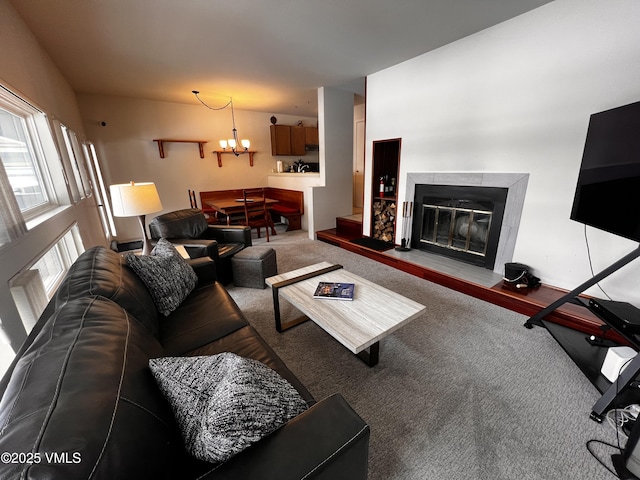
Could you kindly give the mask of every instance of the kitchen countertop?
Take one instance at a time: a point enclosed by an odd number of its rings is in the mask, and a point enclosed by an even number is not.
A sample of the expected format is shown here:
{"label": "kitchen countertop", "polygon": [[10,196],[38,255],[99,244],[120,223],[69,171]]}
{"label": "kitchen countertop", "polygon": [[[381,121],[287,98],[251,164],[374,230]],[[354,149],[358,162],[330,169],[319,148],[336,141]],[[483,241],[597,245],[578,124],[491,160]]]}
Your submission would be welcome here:
{"label": "kitchen countertop", "polygon": [[286,177],[307,177],[314,178],[314,177],[318,178],[320,177],[320,173],[316,172],[308,173],[296,173],[286,172],[278,173],[274,172],[269,174],[269,176]]}

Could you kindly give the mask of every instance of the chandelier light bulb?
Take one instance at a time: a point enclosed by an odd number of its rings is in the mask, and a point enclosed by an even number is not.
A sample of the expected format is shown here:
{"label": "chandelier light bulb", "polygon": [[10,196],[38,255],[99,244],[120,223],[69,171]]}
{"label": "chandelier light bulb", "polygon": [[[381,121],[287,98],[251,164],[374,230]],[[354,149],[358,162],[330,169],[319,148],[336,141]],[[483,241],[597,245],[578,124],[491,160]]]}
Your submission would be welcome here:
{"label": "chandelier light bulb", "polygon": [[244,149],[248,149],[250,146],[250,141],[247,139],[242,139],[241,142],[242,146]]}
{"label": "chandelier light bulb", "polygon": [[219,143],[222,149],[224,150],[226,149],[228,145],[227,146],[227,141],[225,140],[220,140]]}
{"label": "chandelier light bulb", "polygon": [[227,141],[230,148],[235,149],[237,145],[235,139],[228,139]]}

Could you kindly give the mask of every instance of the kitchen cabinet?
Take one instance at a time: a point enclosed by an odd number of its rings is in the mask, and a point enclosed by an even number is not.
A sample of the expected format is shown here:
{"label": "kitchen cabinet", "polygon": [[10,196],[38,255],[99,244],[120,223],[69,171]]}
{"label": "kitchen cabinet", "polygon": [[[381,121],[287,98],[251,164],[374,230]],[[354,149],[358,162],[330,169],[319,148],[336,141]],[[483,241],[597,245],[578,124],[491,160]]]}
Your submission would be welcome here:
{"label": "kitchen cabinet", "polygon": [[299,156],[306,154],[305,141],[305,134],[304,127],[292,126],[291,129],[291,155]]}
{"label": "kitchen cabinet", "polygon": [[270,125],[272,155],[305,156],[307,149],[307,145],[318,145],[318,127],[309,127],[282,125]]}
{"label": "kitchen cabinet", "polygon": [[304,128],[305,138],[305,145],[312,145],[317,146],[319,143],[319,139],[318,128],[316,127],[302,127]]}
{"label": "kitchen cabinet", "polygon": [[286,125],[271,125],[270,127],[271,139],[272,155],[291,155],[291,127]]}

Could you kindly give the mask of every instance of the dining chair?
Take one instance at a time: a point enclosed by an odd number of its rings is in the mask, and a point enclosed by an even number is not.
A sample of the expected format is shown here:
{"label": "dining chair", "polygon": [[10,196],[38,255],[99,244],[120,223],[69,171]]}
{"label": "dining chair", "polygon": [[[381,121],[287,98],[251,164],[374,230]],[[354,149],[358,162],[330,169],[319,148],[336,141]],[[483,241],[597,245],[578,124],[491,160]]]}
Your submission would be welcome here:
{"label": "dining chair", "polygon": [[[206,219],[208,224],[213,225],[220,223],[217,213],[212,209],[207,206],[202,202],[202,210]],[[190,207],[192,209],[198,209],[197,202],[196,192],[189,189],[188,191],[189,195]]]}
{"label": "dining chair", "polygon": [[195,191],[193,191],[189,189],[188,192],[189,196],[190,208],[198,208],[196,198]]}
{"label": "dining chair", "polygon": [[265,198],[265,188],[255,188],[253,189],[243,189],[244,211],[245,214],[244,225],[257,229],[257,236],[260,238],[261,227],[265,227],[267,242],[270,242],[269,229],[270,225],[269,218],[269,213],[267,209]]}

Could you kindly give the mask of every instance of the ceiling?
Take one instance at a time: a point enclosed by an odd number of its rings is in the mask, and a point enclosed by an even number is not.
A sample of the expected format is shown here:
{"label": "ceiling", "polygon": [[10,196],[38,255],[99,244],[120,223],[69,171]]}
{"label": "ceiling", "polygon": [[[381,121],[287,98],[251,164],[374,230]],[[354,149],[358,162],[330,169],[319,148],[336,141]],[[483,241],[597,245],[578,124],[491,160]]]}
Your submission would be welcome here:
{"label": "ceiling", "polygon": [[362,94],[366,76],[477,32],[543,5],[550,0],[15,0],[10,1],[76,92],[123,96],[183,103],[198,103],[191,90],[200,90],[202,99],[213,106],[223,105],[231,96],[237,109],[307,116],[317,116],[317,89],[323,86],[344,88]]}

